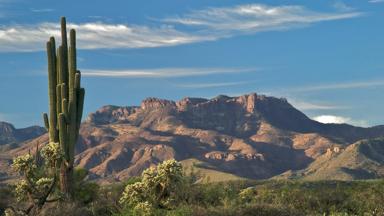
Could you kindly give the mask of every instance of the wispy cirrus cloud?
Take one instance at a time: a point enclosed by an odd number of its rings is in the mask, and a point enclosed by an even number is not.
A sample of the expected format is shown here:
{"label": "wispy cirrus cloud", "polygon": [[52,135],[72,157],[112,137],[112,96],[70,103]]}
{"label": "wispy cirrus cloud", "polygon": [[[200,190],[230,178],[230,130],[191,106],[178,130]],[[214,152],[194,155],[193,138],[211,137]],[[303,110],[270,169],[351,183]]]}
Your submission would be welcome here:
{"label": "wispy cirrus cloud", "polygon": [[87,69],[82,70],[82,75],[90,77],[114,77],[119,78],[123,77],[130,78],[162,78],[181,77],[202,76],[216,74],[233,73],[237,73],[252,72],[258,70],[255,68],[158,68],[154,69],[133,69],[111,70]]}
{"label": "wispy cirrus cloud", "polygon": [[340,11],[342,11],[346,12],[355,10],[356,9],[348,5],[344,2],[340,0],[337,1],[335,1],[332,5],[334,8]]}
{"label": "wispy cirrus cloud", "polygon": [[31,10],[30,8],[31,12],[38,13],[46,13],[55,11],[54,9],[50,8],[38,8],[40,9],[36,8],[31,8]]}
{"label": "wispy cirrus cloud", "polygon": [[330,104],[324,103],[317,103],[306,101],[299,100],[293,99],[289,99],[289,101],[292,105],[300,110],[304,111],[313,110],[333,110],[346,109],[349,107],[343,106]]}
{"label": "wispy cirrus cloud", "polygon": [[[246,5],[239,5],[231,7],[215,8],[211,8],[193,11],[187,14],[160,19],[153,26],[128,24],[113,24],[101,22],[75,23],[68,24],[70,28],[75,28],[78,32],[78,47],[81,49],[105,49],[128,48],[146,48],[172,46],[207,41],[212,41],[243,34],[252,34],[256,32],[289,29],[301,26],[305,26],[319,22],[351,18],[361,16],[363,13],[355,11],[351,12],[318,12],[310,10],[302,6],[271,6],[256,4],[250,4]],[[59,24],[46,22],[28,25],[14,24],[0,27],[0,52],[26,52],[43,50],[45,41],[51,36],[59,36]],[[48,12],[52,9],[32,9],[36,12]],[[187,26],[192,28],[178,28]]]}
{"label": "wispy cirrus cloud", "polygon": [[288,91],[293,92],[298,92],[319,91],[329,90],[348,89],[369,88],[375,87],[379,87],[384,86],[384,80],[383,80],[378,79],[378,80],[358,81],[352,82],[338,83],[324,84],[308,86],[301,87],[289,89]]}
{"label": "wispy cirrus cloud", "polygon": [[384,3],[384,0],[370,0],[367,2],[372,3]]}
{"label": "wispy cirrus cloud", "polygon": [[[211,40],[215,39],[207,36],[203,37],[196,35],[184,33],[176,30],[172,27],[168,26],[162,26],[154,28],[144,26],[117,24],[107,24],[98,22],[93,23],[75,24],[69,24],[68,27],[76,29],[78,33],[77,44],[80,49],[103,49],[126,48],[142,48],[168,46],[190,43],[206,40]],[[23,52],[43,50],[45,41],[51,36],[60,37],[59,25],[51,23],[43,23],[35,25],[16,25],[4,27],[0,27],[0,52]]]}
{"label": "wispy cirrus cloud", "polygon": [[211,88],[224,87],[235,86],[242,85],[250,83],[250,82],[243,81],[241,82],[226,82],[208,83],[193,83],[183,84],[179,84],[175,85],[178,87],[187,88]]}
{"label": "wispy cirrus cloud", "polygon": [[213,33],[227,33],[227,36],[234,35],[241,33],[252,33],[264,31],[287,29],[293,28],[318,22],[345,19],[361,16],[364,13],[358,12],[342,12],[336,13],[318,12],[310,10],[302,6],[270,6],[259,4],[248,4],[246,5],[240,5],[232,7],[214,8],[210,8],[202,10],[197,10],[185,15],[166,18],[161,21],[165,22],[184,25],[198,27],[202,28]]}

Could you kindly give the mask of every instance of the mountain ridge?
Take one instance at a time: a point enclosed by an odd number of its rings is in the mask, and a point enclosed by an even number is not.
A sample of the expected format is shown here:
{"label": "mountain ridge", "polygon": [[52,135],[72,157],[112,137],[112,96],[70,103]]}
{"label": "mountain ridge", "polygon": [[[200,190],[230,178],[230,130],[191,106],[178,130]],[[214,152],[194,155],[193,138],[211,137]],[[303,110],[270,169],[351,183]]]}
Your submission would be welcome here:
{"label": "mountain ridge", "polygon": [[[359,140],[376,138],[384,135],[384,126],[379,126],[368,128],[355,127],[350,125],[324,124],[314,121],[292,106],[286,99],[270,97],[252,93],[236,97],[220,95],[211,99],[197,98],[186,98],[176,101],[154,98],[148,98],[143,100],[140,106],[104,106],[89,115],[82,124],[80,131],[80,137],[76,150],[76,165],[90,170],[90,178],[108,181],[119,181],[138,174],[146,168],[167,159],[174,158],[181,161],[186,160],[196,160],[201,162],[201,166],[214,167],[218,171],[245,178],[260,179],[270,178],[292,170],[303,170],[331,149],[338,148],[343,149]],[[27,151],[35,142],[29,142],[22,147],[9,151],[9,155],[17,155]],[[41,143],[47,142],[48,137],[44,135],[38,138]]]}
{"label": "mountain ridge", "polygon": [[2,121],[0,121],[0,146],[3,145],[15,144],[34,138],[43,134],[47,131],[43,128],[39,126],[33,126],[22,128],[17,129],[10,123]]}

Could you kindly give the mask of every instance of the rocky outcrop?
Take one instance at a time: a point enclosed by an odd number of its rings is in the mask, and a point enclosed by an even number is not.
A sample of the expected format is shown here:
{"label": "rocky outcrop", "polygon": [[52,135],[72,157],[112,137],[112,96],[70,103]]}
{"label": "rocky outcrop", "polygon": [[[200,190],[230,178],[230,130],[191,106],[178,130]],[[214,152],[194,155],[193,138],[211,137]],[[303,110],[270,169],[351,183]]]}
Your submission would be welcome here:
{"label": "rocky outcrop", "polygon": [[[115,106],[105,106],[90,114],[80,128],[80,137],[76,150],[77,155],[75,163],[79,166],[90,170],[92,178],[100,180],[119,181],[138,174],[147,168],[167,159],[174,158],[181,161],[193,158],[204,163],[207,169],[213,169],[239,176],[256,179],[266,179],[288,171],[303,170],[326,155],[328,151],[332,151],[332,155],[340,154],[352,143],[360,139],[384,136],[384,127],[362,128],[346,125],[322,124],[312,120],[288,103],[286,99],[276,98],[252,93],[243,96],[233,97],[221,95],[211,99],[195,98],[185,98],[176,102],[162,99],[150,98],[143,100],[140,106],[121,107]],[[36,144],[36,140],[6,154],[17,155],[25,152]],[[47,136],[39,137],[40,144],[48,141]],[[4,131],[12,131],[12,128],[4,128]]]}
{"label": "rocky outcrop", "polygon": [[173,101],[161,99],[155,98],[148,98],[144,100],[143,100],[140,107],[141,107],[141,109],[145,111],[150,110],[160,109],[169,108],[176,108],[176,103]]}
{"label": "rocky outcrop", "polygon": [[90,114],[87,118],[85,122],[96,124],[108,124],[118,122],[122,122],[127,121],[129,116],[135,113],[139,108],[140,107],[120,107],[108,105],[101,108],[95,112]]}

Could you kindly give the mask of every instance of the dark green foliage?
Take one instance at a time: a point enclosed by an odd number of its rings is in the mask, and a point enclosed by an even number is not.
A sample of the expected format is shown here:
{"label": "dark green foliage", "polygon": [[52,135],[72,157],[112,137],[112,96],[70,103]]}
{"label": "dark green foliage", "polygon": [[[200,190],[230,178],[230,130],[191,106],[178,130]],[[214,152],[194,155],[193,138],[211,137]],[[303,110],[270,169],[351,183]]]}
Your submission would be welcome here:
{"label": "dark green foliage", "polygon": [[83,205],[86,205],[98,199],[98,195],[100,187],[97,183],[85,181],[86,176],[88,175],[88,171],[84,169],[80,168],[76,168],[74,172],[74,192],[73,197],[75,201]]}
{"label": "dark green foliage", "polygon": [[[349,182],[335,181],[302,182],[298,181],[249,181],[202,184],[192,184],[182,191],[188,198],[178,200],[173,209],[153,209],[152,215],[167,216],[207,216],[214,216],[271,215],[292,216],[309,215],[384,215],[384,180],[376,180],[374,181],[353,181]],[[43,215],[86,215],[99,216],[118,215],[122,216],[131,215],[144,215],[131,208],[124,208],[118,202],[126,185],[136,183],[138,178],[132,178],[126,182],[100,187],[91,201],[83,202],[79,198],[76,202],[47,205]],[[95,190],[84,189],[81,197],[90,197],[94,195]],[[13,198],[9,195],[0,193],[0,206],[3,201],[4,196],[12,202]]]}
{"label": "dark green foliage", "polygon": [[333,181],[302,182],[290,181],[267,182],[263,184],[257,185],[252,189],[255,195],[247,202],[252,203],[265,204],[277,206],[284,206],[289,208],[298,210],[308,215],[327,214],[325,215],[341,213],[351,215],[362,215],[365,213],[380,215],[384,215],[384,205],[380,204],[384,202],[384,180],[378,180],[376,181],[355,181],[351,182]]}
{"label": "dark green foliage", "polygon": [[12,198],[13,198],[12,193],[12,189],[8,186],[1,186],[0,184],[0,215],[2,215],[2,214],[5,210],[12,202],[13,201]]}

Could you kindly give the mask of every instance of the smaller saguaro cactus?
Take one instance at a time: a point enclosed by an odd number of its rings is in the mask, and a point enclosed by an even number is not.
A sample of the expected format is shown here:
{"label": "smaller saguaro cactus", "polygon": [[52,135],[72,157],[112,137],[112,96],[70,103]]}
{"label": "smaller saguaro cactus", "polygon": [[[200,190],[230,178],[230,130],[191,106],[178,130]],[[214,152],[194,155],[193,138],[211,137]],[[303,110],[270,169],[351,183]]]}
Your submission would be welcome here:
{"label": "smaller saguaro cactus", "polygon": [[76,53],[76,33],[74,29],[70,29],[70,44],[68,48],[67,37],[66,19],[62,16],[61,21],[61,31],[62,43],[56,50],[55,38],[51,37],[47,43],[48,73],[49,116],[45,112],[43,115],[45,126],[49,132],[49,141],[55,143],[59,143],[64,156],[60,170],[60,187],[62,192],[68,195],[72,194],[73,182],[73,170],[75,147],[79,134],[79,130],[83,111],[85,89],[80,87],[81,73],[77,70]]}

